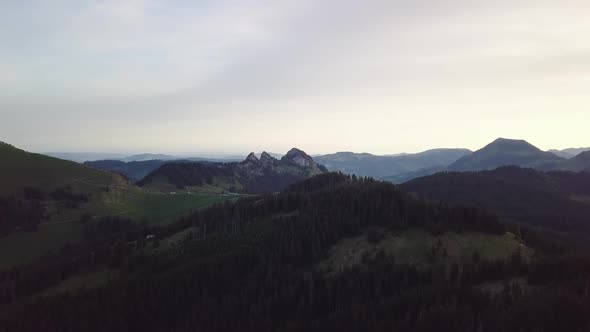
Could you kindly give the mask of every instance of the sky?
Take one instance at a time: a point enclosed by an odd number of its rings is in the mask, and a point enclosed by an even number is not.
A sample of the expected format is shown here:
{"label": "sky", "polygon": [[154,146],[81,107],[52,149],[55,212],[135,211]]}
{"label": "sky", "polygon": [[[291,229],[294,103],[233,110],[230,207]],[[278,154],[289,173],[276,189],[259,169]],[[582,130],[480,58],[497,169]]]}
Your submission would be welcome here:
{"label": "sky", "polygon": [[590,146],[590,0],[545,0],[407,0],[274,0],[270,1],[182,0],[47,0],[1,0],[0,13],[0,140],[31,151],[202,153],[241,153],[264,150],[281,153],[296,145],[310,154],[349,151],[383,154],[420,151],[440,147],[461,147],[477,149],[499,137],[524,139],[543,149]]}

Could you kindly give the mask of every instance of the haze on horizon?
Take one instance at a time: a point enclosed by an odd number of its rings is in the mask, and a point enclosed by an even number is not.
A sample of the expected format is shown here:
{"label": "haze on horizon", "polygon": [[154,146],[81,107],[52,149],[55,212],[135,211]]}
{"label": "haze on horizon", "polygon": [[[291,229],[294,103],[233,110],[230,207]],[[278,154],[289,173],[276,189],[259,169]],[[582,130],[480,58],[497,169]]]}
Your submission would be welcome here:
{"label": "haze on horizon", "polygon": [[381,154],[418,151],[441,147],[463,147],[476,150],[498,137],[523,138],[542,149],[590,146],[590,38],[590,2],[583,0],[543,1],[390,0],[348,1],[325,0],[245,1],[159,1],[155,0],[57,1],[5,1],[0,4],[0,123],[0,139],[31,151],[205,153],[285,152],[294,145],[310,153],[326,153],[346,150]]}

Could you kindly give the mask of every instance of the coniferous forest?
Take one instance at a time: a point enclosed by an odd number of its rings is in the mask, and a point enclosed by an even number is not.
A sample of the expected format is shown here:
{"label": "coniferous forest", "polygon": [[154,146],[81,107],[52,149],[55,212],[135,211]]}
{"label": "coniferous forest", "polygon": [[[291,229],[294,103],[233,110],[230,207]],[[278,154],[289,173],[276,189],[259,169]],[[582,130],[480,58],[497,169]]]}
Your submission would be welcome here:
{"label": "coniferous forest", "polygon": [[[393,184],[330,172],[293,185],[280,194],[243,198],[234,203],[227,202],[187,215],[166,226],[138,225],[122,218],[110,217],[84,224],[87,240],[79,245],[71,245],[34,263],[3,271],[0,275],[0,325],[3,331],[480,331],[586,331],[590,325],[590,259],[540,236],[532,229],[503,222],[494,215],[478,208],[454,206],[441,202],[427,201],[401,192]],[[502,259],[490,259],[476,253],[467,259],[448,262],[414,263],[384,250],[363,257],[359,264],[328,272],[317,267],[341,239],[366,236],[369,242],[385,241],[382,233],[395,234],[418,228],[430,236],[477,233],[492,237],[513,234],[523,248],[535,250],[533,255],[517,249]],[[71,292],[39,295],[40,291],[65,280],[79,272],[101,268],[119,271],[117,277],[100,286],[84,288]],[[180,232],[183,236],[178,245],[166,246],[165,239]],[[432,247],[433,256],[444,254]]]}
{"label": "coniferous forest", "polygon": [[333,1],[42,0],[0,0],[0,301],[0,332],[590,332],[590,37],[590,1],[405,0]]}

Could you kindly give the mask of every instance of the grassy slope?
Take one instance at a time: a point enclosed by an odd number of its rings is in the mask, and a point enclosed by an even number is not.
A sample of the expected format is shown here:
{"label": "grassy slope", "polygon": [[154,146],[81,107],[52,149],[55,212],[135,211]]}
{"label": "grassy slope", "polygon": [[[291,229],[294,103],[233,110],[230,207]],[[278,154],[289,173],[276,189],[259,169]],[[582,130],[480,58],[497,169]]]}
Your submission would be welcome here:
{"label": "grassy slope", "polygon": [[23,187],[30,186],[37,187],[49,191],[58,187],[68,185],[72,185],[86,188],[92,192],[99,190],[101,186],[112,185],[124,186],[124,182],[121,177],[114,174],[100,171],[69,161],[62,160],[55,158],[39,154],[29,153],[0,142],[0,194],[12,194],[20,192]]}
{"label": "grassy slope", "polygon": [[9,267],[23,263],[29,262],[34,259],[43,255],[43,254],[60,248],[68,242],[76,241],[82,237],[82,232],[81,225],[77,223],[63,223],[54,225],[40,226],[35,232],[19,232],[0,238],[0,269]]}
{"label": "grassy slope", "polygon": [[184,193],[174,194],[168,194],[148,192],[132,193],[128,201],[128,212],[125,216],[138,220],[146,220],[153,223],[165,223],[170,221],[177,217],[190,212],[230,198],[236,199],[233,197],[218,195],[185,194]]}
{"label": "grassy slope", "polygon": [[91,289],[99,287],[115,279],[119,276],[119,271],[105,268],[91,271],[85,271],[68,278],[56,285],[47,289],[38,295],[41,296],[50,296],[67,292],[75,292],[83,288],[86,289]]}
{"label": "grassy slope", "polygon": [[28,262],[50,251],[59,249],[67,243],[81,240],[83,233],[82,226],[76,222],[82,214],[87,212],[94,216],[104,216],[117,215],[150,222],[168,222],[176,217],[213,203],[229,199],[225,196],[213,195],[170,195],[145,191],[130,184],[119,175],[90,168],[83,165],[21,150],[0,142],[0,195],[22,195],[22,188],[29,186],[36,187],[48,192],[59,187],[69,186],[76,192],[89,194],[91,199],[79,209],[67,209],[60,207],[57,202],[48,201],[44,202],[52,215],[48,223],[40,225],[35,232],[19,232],[0,238],[0,268],[12,266],[16,264]]}
{"label": "grassy slope", "polygon": [[183,188],[179,188],[172,184],[170,182],[165,176],[159,174],[153,178],[151,182],[143,186],[143,188],[152,191],[167,193],[173,192],[180,193],[184,193],[189,192],[203,194],[221,194],[225,192],[231,192],[230,188],[235,188],[235,190],[243,189],[243,186],[235,179],[223,177],[214,177],[211,184],[205,184],[198,186],[190,186]]}
{"label": "grassy slope", "polygon": [[[389,234],[381,241],[377,243],[368,243],[365,236],[342,239],[330,249],[329,257],[318,264],[320,270],[328,272],[335,272],[361,263],[363,255],[373,256],[382,249],[386,254],[394,256],[396,261],[414,264],[418,266],[426,264],[439,263],[449,263],[453,261],[464,261],[471,260],[474,253],[478,253],[482,259],[494,260],[508,257],[520,248],[527,254],[531,254],[530,248],[522,247],[512,234],[508,233],[502,236],[486,234],[475,232],[468,232],[460,234],[448,232],[439,236],[434,236],[422,230],[409,230],[398,234]],[[448,257],[443,257],[441,248],[435,257],[431,257],[432,247],[437,245],[438,240],[447,251]]]}
{"label": "grassy slope", "polygon": [[62,160],[39,154],[29,153],[0,142],[0,195],[10,195],[21,196],[24,187],[33,187],[38,188],[45,192],[49,192],[59,187],[71,186],[73,192],[89,194],[90,201],[78,210],[60,208],[57,202],[48,201],[44,202],[52,216],[49,222],[60,222],[77,219],[86,211],[94,215],[107,215],[120,213],[125,207],[125,199],[127,193],[136,189],[122,177],[113,173],[96,170],[74,162]]}
{"label": "grassy slope", "polygon": [[[66,244],[83,240],[83,226],[75,221],[60,222],[41,224],[35,232],[19,232],[0,238],[0,269],[28,262],[48,252],[57,250]],[[227,199],[236,199],[237,197],[202,195],[173,195],[135,191],[122,200],[118,208],[121,212],[112,214],[131,218],[138,221],[145,220],[150,223],[166,223],[172,221],[176,217]]]}

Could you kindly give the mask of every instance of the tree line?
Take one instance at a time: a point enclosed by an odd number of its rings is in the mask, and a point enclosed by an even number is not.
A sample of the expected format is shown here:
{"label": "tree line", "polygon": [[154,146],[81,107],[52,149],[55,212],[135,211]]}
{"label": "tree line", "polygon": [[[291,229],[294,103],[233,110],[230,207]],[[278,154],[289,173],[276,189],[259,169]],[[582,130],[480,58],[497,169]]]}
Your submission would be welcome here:
{"label": "tree line", "polygon": [[[46,298],[16,297],[0,311],[0,325],[7,331],[101,331],[126,330],[167,331],[517,331],[582,331],[588,326],[590,261],[587,257],[570,256],[556,252],[528,262],[516,252],[505,260],[491,261],[477,258],[448,265],[419,266],[403,262],[383,252],[337,274],[325,274],[313,267],[340,238],[361,235],[372,227],[396,230],[423,228],[432,233],[476,231],[491,234],[504,234],[507,226],[494,216],[480,209],[428,202],[400,192],[392,185],[366,178],[347,177],[341,174],[325,174],[294,185],[281,194],[246,198],[233,203],[226,202],[184,217],[169,225],[158,227],[120,227],[115,220],[104,221],[102,226],[92,225],[94,244],[55,256],[64,271],[74,256],[85,264],[109,264],[121,270],[124,277],[103,287]],[[192,231],[182,246],[157,255],[144,253],[146,233],[162,238],[189,227]],[[41,274],[22,267],[0,275],[0,283],[5,294],[17,292],[20,277]],[[497,292],[486,291],[482,285],[486,283],[499,284]],[[48,261],[45,276],[53,275]]]}

